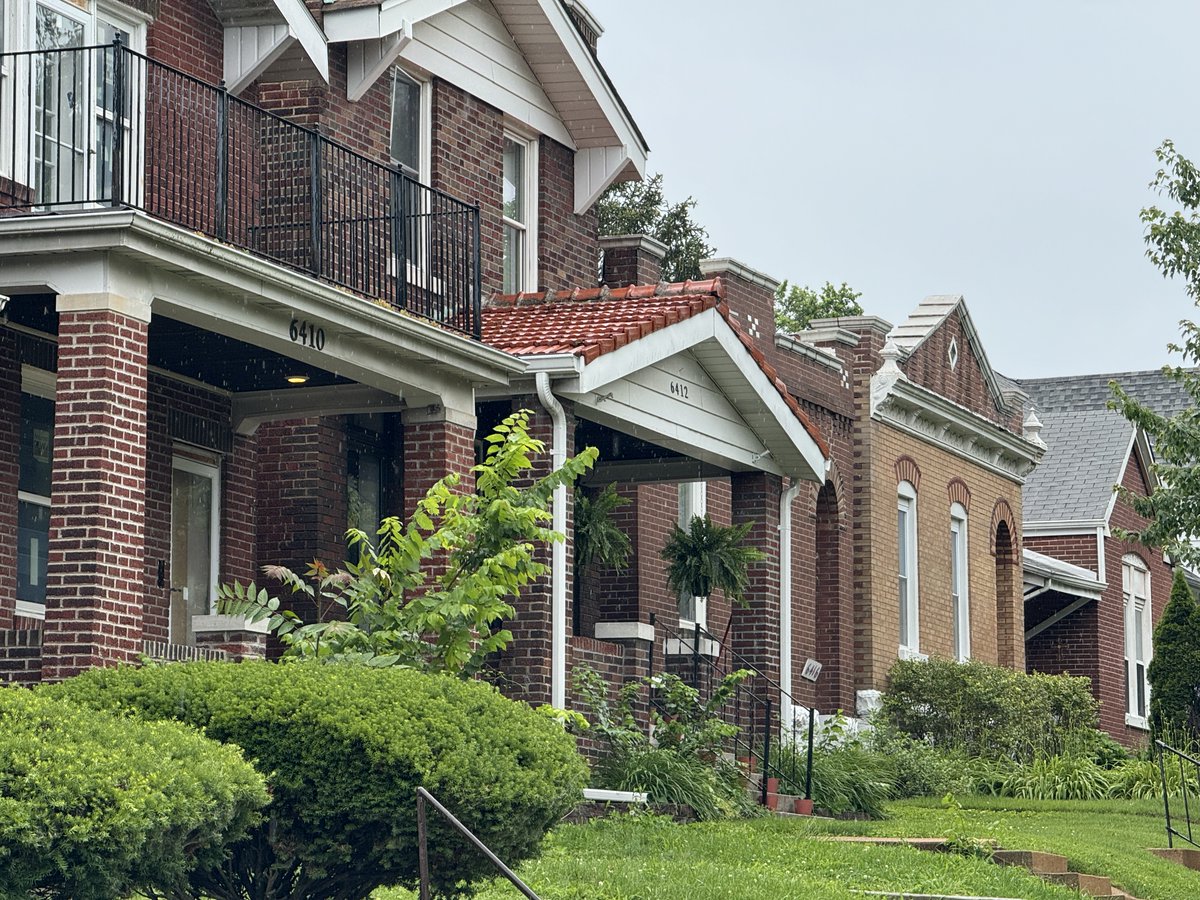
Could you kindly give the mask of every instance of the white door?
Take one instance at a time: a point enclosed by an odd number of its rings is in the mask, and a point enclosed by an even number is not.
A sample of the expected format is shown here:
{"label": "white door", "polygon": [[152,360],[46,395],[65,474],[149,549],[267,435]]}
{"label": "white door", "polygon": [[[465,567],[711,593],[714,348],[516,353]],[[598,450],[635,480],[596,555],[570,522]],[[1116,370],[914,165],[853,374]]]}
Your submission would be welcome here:
{"label": "white door", "polygon": [[216,466],[189,458],[175,457],[172,471],[171,536],[170,643],[190,645],[194,643],[192,616],[211,614],[214,609],[216,587],[219,575],[219,471]]}

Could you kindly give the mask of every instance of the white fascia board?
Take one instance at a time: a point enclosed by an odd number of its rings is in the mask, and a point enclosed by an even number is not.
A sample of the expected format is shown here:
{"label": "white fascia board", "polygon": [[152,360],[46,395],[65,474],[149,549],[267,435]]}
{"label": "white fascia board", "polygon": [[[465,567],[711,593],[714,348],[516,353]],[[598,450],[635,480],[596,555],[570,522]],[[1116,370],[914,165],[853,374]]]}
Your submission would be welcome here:
{"label": "white fascia board", "polygon": [[354,41],[349,44],[347,60],[347,98],[351,103],[360,100],[374,84],[396,61],[404,49],[412,40],[411,26],[406,22],[399,31],[386,37]]}
{"label": "white fascia board", "polygon": [[833,351],[826,348],[817,347],[787,335],[777,334],[775,338],[775,343],[777,348],[799,355],[816,363],[832,369],[843,375],[845,374],[845,367]]}
{"label": "white fascia board", "polygon": [[716,309],[709,309],[638,339],[600,357],[584,366],[579,377],[579,393],[598,392],[607,384],[687,350],[706,340],[714,339],[718,320],[727,331],[728,327]]}
{"label": "white fascia board", "polygon": [[328,51],[325,35],[310,13],[302,0],[273,0],[276,6],[287,23],[292,35],[299,43],[326,83],[329,81]]}
{"label": "white fascia board", "polygon": [[1033,521],[1027,520],[1022,523],[1022,533],[1027,536],[1053,536],[1092,535],[1096,533],[1097,528],[1104,528],[1105,522],[1098,520],[1049,520]]}
{"label": "white fascia board", "polygon": [[329,42],[337,43],[385,38],[417,23],[462,4],[466,0],[385,0],[380,3],[345,9],[328,10],[324,16],[324,33]]}
{"label": "white fascia board", "polygon": [[1111,520],[1119,494],[1115,488],[1123,479],[1127,468],[1133,461],[1133,455],[1137,446],[1138,436],[1140,429],[1133,427],[1127,447],[1114,483],[1114,487],[1108,502],[1103,520],[1106,526]]}
{"label": "white fascia board", "polygon": [[229,26],[224,29],[224,53],[223,76],[227,89],[231,94],[238,95],[252,83],[295,43],[295,39],[287,23],[258,25]]}
{"label": "white fascia board", "polygon": [[570,353],[557,353],[525,356],[520,358],[527,365],[526,374],[534,374],[542,372],[556,376],[577,376],[583,369],[583,361],[581,357]]}

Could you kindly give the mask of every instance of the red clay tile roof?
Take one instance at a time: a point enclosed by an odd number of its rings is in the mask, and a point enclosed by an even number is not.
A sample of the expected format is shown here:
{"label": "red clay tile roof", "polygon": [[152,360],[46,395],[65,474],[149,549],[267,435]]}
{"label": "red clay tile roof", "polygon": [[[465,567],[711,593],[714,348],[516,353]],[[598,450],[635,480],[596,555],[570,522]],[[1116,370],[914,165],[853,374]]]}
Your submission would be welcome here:
{"label": "red clay tile roof", "polygon": [[527,293],[495,296],[483,310],[482,341],[517,356],[570,354],[582,357],[586,363],[656,331],[715,307],[827,459],[830,455],[829,446],[756,343],[731,315],[724,299],[724,287],[719,278],[708,280],[610,289],[606,287],[568,291]]}

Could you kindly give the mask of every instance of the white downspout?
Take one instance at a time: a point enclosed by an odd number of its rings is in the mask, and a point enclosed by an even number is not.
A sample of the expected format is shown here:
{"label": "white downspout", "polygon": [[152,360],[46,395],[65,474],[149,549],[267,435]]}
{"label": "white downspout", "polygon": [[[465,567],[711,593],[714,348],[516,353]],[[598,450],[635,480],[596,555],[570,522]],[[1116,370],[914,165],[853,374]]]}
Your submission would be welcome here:
{"label": "white downspout", "polygon": [[[566,548],[564,540],[552,543],[551,576],[552,612],[551,619],[551,705],[562,710],[566,705]],[[550,415],[552,423],[551,461],[554,470],[561,468],[566,462],[566,418],[563,408],[551,390],[549,375],[543,371],[534,374],[539,400]],[[552,503],[552,529],[566,535],[566,487],[560,484],[554,491]]]}
{"label": "white downspout", "polygon": [[792,618],[791,601],[792,587],[793,503],[803,485],[803,481],[796,480],[782,493],[780,503],[779,537],[780,543],[779,559],[780,563],[780,685],[787,696],[781,697],[780,710],[780,723],[790,723],[793,712],[791,708],[792,682]]}

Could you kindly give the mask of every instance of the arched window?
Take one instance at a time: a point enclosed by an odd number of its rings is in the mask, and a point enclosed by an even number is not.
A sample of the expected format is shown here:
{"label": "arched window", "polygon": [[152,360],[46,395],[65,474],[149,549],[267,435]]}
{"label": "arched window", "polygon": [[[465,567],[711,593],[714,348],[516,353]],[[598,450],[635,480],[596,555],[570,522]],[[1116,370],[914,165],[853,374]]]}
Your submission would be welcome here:
{"label": "arched window", "polygon": [[1151,656],[1151,638],[1152,630],[1149,570],[1144,561],[1136,554],[1127,554],[1122,561],[1122,576],[1124,607],[1124,648],[1126,675],[1126,724],[1146,729],[1149,701],[1147,670]]}
{"label": "arched window", "polygon": [[950,535],[951,567],[951,596],[954,650],[955,658],[959,661],[965,661],[970,658],[970,610],[968,564],[968,542],[967,509],[960,503],[954,502],[951,507]]}
{"label": "arched window", "polygon": [[917,495],[913,484],[907,481],[900,481],[897,490],[898,591],[899,603],[899,654],[902,659],[920,655],[919,626],[919,596],[917,538]]}

